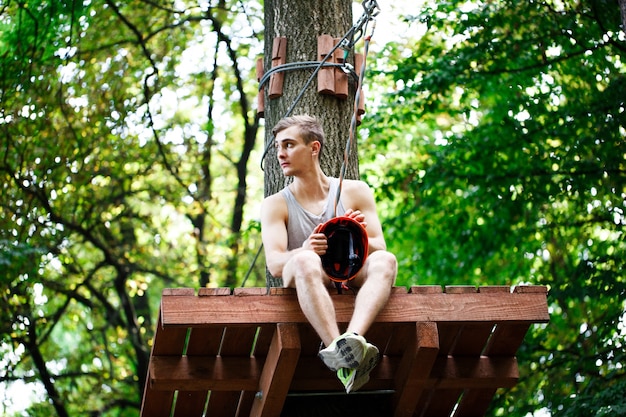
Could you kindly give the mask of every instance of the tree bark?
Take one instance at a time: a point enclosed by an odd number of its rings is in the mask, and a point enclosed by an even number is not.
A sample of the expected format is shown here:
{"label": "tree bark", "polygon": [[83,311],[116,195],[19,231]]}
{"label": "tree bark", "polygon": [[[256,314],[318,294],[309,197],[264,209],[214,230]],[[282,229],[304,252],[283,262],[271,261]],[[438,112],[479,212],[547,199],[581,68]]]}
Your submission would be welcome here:
{"label": "tree bark", "polygon": [[[265,146],[268,150],[263,162],[264,168],[264,192],[266,196],[276,193],[289,183],[290,179],[284,177],[278,164],[273,143],[272,128],[279,120],[287,115],[307,114],[319,118],[325,133],[325,142],[321,157],[321,166],[326,175],[339,176],[348,137],[356,87],[354,83],[350,83],[348,99],[341,99],[334,96],[317,94],[317,76],[309,85],[291,112],[287,114],[289,110],[313,73],[313,69],[284,72],[283,94],[280,98],[269,99],[267,84],[265,90]],[[265,73],[272,67],[273,38],[281,36],[287,38],[286,63],[292,63],[318,60],[317,45],[318,36],[326,34],[336,38],[342,38],[352,25],[351,0],[321,0],[311,1],[265,0],[265,34],[264,63]],[[353,139],[345,178],[358,178],[357,142]],[[274,278],[267,272],[268,286],[282,286],[282,280]],[[354,64],[352,52],[347,61]]]}
{"label": "tree bark", "polygon": [[622,13],[622,32],[626,33],[626,0],[619,0],[619,8]]}
{"label": "tree bark", "polygon": [[[264,61],[265,73],[271,68],[273,38],[282,36],[287,38],[286,63],[293,63],[307,61],[317,61],[317,37],[324,34],[337,38],[342,38],[352,25],[352,2],[347,0],[322,0],[298,2],[283,0],[266,0],[265,5],[265,38]],[[348,99],[343,99],[317,93],[317,77],[315,77],[290,115],[307,114],[317,117],[321,121],[326,137],[321,162],[322,168],[327,175],[339,176],[354,106],[355,83],[350,79]],[[276,193],[288,183],[289,179],[284,178],[276,159],[276,154],[272,145],[274,139],[271,132],[274,125],[285,115],[313,72],[313,68],[284,72],[283,96],[269,100],[267,87],[265,91],[265,145],[270,147],[264,161],[265,196]],[[345,178],[358,178],[357,142],[353,139]],[[352,50],[348,59],[353,65]]]}

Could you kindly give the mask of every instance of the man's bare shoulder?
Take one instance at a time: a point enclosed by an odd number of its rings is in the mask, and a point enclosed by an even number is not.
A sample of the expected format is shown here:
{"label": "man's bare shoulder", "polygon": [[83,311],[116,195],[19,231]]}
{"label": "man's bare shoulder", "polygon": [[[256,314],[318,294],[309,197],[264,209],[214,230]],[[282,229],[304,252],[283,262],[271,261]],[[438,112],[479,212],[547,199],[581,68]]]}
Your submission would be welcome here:
{"label": "man's bare shoulder", "polygon": [[368,192],[371,190],[370,189],[369,185],[365,182],[361,180],[349,180],[345,179],[343,185],[343,189],[344,189],[348,192],[360,193],[361,192]]}
{"label": "man's bare shoulder", "polygon": [[265,198],[262,203],[261,208],[262,213],[272,216],[279,216],[283,215],[287,213],[287,207],[286,202],[281,192],[278,192]]}
{"label": "man's bare shoulder", "polygon": [[355,210],[362,210],[373,204],[373,194],[371,189],[366,182],[359,180],[344,180],[342,188],[342,199],[345,209],[349,208]]}

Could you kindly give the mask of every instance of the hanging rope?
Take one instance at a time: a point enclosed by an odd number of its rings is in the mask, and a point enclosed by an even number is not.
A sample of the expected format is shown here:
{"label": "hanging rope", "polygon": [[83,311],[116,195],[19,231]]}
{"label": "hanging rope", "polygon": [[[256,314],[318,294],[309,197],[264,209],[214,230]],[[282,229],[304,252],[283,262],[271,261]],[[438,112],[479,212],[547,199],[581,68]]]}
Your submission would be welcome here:
{"label": "hanging rope", "polygon": [[358,111],[360,103],[360,98],[362,89],[366,66],[367,55],[369,50],[369,46],[375,27],[375,21],[373,21],[372,28],[370,35],[366,36],[364,40],[364,45],[363,64],[361,68],[356,94],[355,92],[354,106],[348,138],[346,144],[342,165],[340,171],[339,182],[334,207],[333,215],[337,216],[337,207],[339,203],[342,190],[343,182],[347,168],[352,142],[354,141],[358,116]]}
{"label": "hanging rope", "polygon": [[[352,142],[354,141],[358,116],[358,111],[360,103],[360,98],[362,89],[366,66],[367,55],[369,51],[369,46],[375,27],[375,21],[373,21],[372,27],[370,35],[366,36],[364,40],[364,45],[363,62],[360,71],[359,79],[355,95],[353,113],[348,138],[346,143],[342,165],[340,170],[339,183],[335,200],[333,212],[333,217],[337,217],[337,207],[340,201],[344,177],[347,169]],[[346,281],[339,282],[333,282],[339,294],[342,294],[344,290],[350,290],[350,288]],[[362,32],[365,33],[367,26],[367,21]]]}
{"label": "hanging rope", "polygon": [[[331,50],[322,61],[311,61],[281,65],[273,68],[260,79],[259,86],[259,91],[269,79],[270,75],[276,72],[314,68],[314,70],[282,118],[289,117],[317,74],[324,67],[339,67],[346,73],[354,76],[354,70],[347,61],[348,53],[354,46],[366,33],[369,22],[373,22],[371,33],[363,39],[365,44],[363,58],[363,64],[358,78],[355,98],[354,109],[340,173],[339,184],[334,207],[334,216],[336,216],[336,209],[340,198],[343,180],[347,166],[352,141],[354,140],[359,106],[365,71],[367,55],[369,50],[369,44],[375,28],[375,22],[374,17],[378,15],[380,10],[376,0],[364,0],[362,4],[364,10],[361,16],[357,21]],[[340,46],[344,51],[344,64],[327,63],[327,61]],[[263,248],[263,244],[261,244],[244,278],[241,287],[244,287],[250,275]],[[273,140],[269,140],[262,155],[260,167],[264,172],[264,160],[273,145]],[[270,289],[270,282],[266,278],[266,288],[268,294]]]}

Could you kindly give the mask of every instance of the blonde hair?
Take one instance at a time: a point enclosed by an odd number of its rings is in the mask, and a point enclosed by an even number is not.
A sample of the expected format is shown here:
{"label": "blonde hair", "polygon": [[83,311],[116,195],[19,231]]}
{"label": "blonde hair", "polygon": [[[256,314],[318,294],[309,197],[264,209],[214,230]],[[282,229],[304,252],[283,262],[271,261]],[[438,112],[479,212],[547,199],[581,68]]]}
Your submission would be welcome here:
{"label": "blonde hair", "polygon": [[296,115],[281,119],[274,127],[272,133],[274,137],[280,132],[293,126],[297,126],[300,134],[306,145],[317,140],[320,144],[320,150],[319,154],[321,154],[324,144],[324,138],[325,140],[323,129],[317,118],[307,115]]}

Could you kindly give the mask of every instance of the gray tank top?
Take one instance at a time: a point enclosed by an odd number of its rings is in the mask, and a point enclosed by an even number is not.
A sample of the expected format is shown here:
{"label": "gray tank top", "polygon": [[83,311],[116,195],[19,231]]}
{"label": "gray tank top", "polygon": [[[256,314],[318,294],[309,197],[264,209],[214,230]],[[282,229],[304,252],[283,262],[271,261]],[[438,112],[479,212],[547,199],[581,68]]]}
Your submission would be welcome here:
{"label": "gray tank top", "polygon": [[[323,223],[329,220],[333,217],[334,206],[340,179],[331,177],[328,197],[324,209],[320,215],[316,215],[304,209],[297,201],[288,186],[282,190],[282,194],[287,204],[288,210],[288,220],[287,224],[288,240],[288,250],[292,250],[301,247],[303,243],[310,235],[313,230],[318,224]],[[337,208],[337,216],[343,215],[346,212],[340,198]]]}

